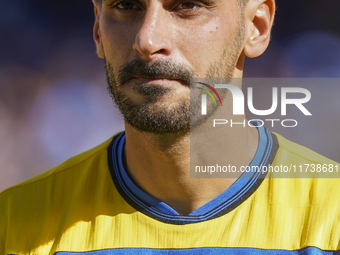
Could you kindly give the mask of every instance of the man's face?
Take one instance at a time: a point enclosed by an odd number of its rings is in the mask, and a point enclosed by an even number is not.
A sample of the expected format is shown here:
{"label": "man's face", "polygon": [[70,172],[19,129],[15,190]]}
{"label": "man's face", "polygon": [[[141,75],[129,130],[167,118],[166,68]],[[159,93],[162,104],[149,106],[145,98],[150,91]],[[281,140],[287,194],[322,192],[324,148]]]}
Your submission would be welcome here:
{"label": "man's face", "polygon": [[181,1],[173,0],[102,0],[102,4],[99,19],[99,28],[101,51],[105,61],[109,90],[128,124],[141,131],[159,134],[186,132],[190,130],[190,77],[204,78],[209,77],[232,78],[243,47],[244,33],[244,24],[242,14],[236,0]]}

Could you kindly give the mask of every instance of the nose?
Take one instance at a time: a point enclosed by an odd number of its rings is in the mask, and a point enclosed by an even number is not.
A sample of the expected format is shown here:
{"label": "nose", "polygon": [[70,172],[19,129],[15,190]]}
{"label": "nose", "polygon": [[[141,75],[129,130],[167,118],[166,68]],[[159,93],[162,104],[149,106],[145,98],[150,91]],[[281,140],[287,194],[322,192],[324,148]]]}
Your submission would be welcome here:
{"label": "nose", "polygon": [[147,61],[151,61],[160,57],[166,56],[170,55],[172,50],[171,33],[169,30],[170,19],[169,14],[161,6],[157,6],[149,6],[145,13],[142,25],[135,38],[133,46],[134,51],[138,53],[143,59]]}

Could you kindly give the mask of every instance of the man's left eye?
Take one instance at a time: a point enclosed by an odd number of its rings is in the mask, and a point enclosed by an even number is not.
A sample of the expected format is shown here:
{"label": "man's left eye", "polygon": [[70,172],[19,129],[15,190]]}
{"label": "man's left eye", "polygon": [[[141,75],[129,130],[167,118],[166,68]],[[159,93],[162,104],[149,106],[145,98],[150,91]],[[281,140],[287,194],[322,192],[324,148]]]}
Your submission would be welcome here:
{"label": "man's left eye", "polygon": [[179,5],[179,9],[190,10],[195,9],[201,7],[201,5],[200,5],[195,2],[183,2]]}

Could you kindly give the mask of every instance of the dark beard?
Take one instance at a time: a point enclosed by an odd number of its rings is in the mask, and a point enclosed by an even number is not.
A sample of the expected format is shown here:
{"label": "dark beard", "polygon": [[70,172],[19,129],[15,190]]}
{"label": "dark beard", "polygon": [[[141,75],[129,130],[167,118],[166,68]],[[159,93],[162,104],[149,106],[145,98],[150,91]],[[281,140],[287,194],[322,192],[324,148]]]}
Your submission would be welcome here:
{"label": "dark beard", "polygon": [[179,133],[188,132],[190,129],[190,101],[184,99],[176,103],[165,106],[155,105],[154,103],[161,100],[161,97],[167,94],[175,93],[174,89],[168,87],[153,85],[149,85],[142,83],[133,85],[133,90],[138,94],[144,96],[146,102],[140,105],[136,104],[122,92],[122,88],[123,84],[131,81],[133,77],[156,78],[165,77],[179,80],[185,86],[190,86],[190,78],[195,74],[189,67],[172,63],[164,60],[157,61],[150,65],[140,59],[135,60],[125,64],[120,70],[116,79],[112,66],[105,59],[105,63],[108,85],[108,89],[111,96],[115,102],[124,118],[127,123],[138,130],[144,132],[148,132],[156,134]]}

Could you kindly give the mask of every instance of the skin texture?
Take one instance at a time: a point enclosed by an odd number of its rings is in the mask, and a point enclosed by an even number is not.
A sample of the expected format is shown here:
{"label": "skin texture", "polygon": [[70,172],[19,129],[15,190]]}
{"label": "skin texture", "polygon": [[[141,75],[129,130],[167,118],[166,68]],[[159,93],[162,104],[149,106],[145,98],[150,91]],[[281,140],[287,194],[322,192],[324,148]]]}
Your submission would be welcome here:
{"label": "skin texture", "polygon": [[[125,119],[126,144],[124,149],[125,165],[127,171],[136,184],[151,195],[168,204],[180,214],[188,214],[206,203],[223,192],[235,182],[236,178],[222,179],[192,179],[189,172],[190,160],[190,120],[189,116],[190,94],[189,76],[204,78],[209,77],[227,77],[242,78],[244,56],[256,57],[262,54],[268,46],[275,9],[274,0],[250,0],[242,9],[236,0],[187,1],[169,0],[93,0],[95,11],[94,37],[98,56],[105,59],[109,88],[116,103],[120,109]],[[246,128],[234,128],[227,131],[224,137],[216,141],[219,149],[225,152],[225,161],[229,164],[237,166],[249,164],[254,156],[257,148],[258,136],[256,129]],[[196,131],[208,136],[204,131],[204,120]],[[223,102],[230,104],[230,96],[226,94]],[[205,154],[208,158],[215,154],[213,150]],[[202,157],[199,159],[203,166],[207,159]]]}

